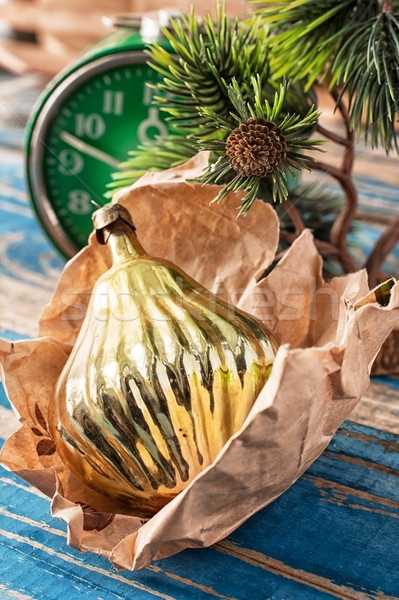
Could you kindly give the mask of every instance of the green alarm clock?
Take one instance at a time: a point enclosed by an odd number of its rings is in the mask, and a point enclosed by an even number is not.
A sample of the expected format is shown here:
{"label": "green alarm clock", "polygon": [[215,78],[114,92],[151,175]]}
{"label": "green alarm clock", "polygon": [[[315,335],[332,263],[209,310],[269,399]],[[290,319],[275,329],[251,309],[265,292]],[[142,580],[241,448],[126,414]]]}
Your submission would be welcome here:
{"label": "green alarm clock", "polygon": [[[161,77],[149,64],[144,50],[147,42],[160,35],[160,27],[150,18],[125,18],[120,18],[117,30],[93,46],[78,60],[70,65],[52,80],[36,104],[27,126],[26,149],[26,165],[28,188],[36,212],[45,230],[55,245],[65,256],[70,257],[86,244],[88,236],[92,229],[91,215],[97,204],[103,205],[106,186],[111,180],[111,175],[126,158],[128,151],[167,132],[167,124],[157,108],[152,105],[152,89],[148,84],[156,83]],[[154,31],[143,31],[143,25],[150,26]]]}

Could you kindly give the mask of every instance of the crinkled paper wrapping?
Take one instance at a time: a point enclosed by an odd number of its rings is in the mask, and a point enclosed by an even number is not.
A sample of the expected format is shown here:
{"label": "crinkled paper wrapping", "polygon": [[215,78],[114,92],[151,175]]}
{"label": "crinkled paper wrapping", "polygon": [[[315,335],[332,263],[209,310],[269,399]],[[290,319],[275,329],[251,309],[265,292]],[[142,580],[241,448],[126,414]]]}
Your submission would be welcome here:
{"label": "crinkled paper wrapping", "polygon": [[119,194],[117,200],[131,212],[139,238],[150,254],[168,258],[205,286],[265,322],[282,340],[269,381],[262,390],[241,430],[229,440],[212,465],[201,473],[185,490],[149,520],[118,514],[118,506],[91,490],[67,471],[57,454],[46,425],[48,405],[52,389],[66,360],[81,324],[92,288],[97,278],[110,264],[107,247],[99,246],[92,235],[89,245],[67,264],[55,292],[53,300],[44,310],[40,323],[40,338],[32,341],[0,342],[0,359],[8,395],[23,425],[4,445],[1,463],[52,498],[52,514],[68,523],[68,543],[75,548],[92,551],[108,557],[117,568],[142,569],[152,560],[172,555],[188,547],[209,546],[229,534],[250,516],[282,494],[324,450],[336,430],[349,414],[368,386],[371,365],[383,342],[399,318],[399,286],[394,285],[388,307],[372,301],[358,308],[355,304],[369,293],[365,271],[335,279],[326,284],[321,277],[321,261],[309,231],[304,231],[266,279],[258,280],[273,260],[278,242],[278,220],[272,208],[257,200],[246,218],[235,219],[239,195],[230,195],[222,204],[208,206],[215,193],[214,188],[184,181],[202,168],[205,157],[199,156],[184,167],[146,176]]}

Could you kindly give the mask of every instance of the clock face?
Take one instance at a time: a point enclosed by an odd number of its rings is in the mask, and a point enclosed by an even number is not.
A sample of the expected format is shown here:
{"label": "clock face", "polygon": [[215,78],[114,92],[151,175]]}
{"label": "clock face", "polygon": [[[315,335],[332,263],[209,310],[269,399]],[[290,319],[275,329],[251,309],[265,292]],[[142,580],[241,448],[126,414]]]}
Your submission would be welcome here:
{"label": "clock face", "polygon": [[146,63],[145,54],[138,52],[125,52],[101,58],[75,72],[56,88],[43,108],[35,125],[30,144],[28,173],[35,204],[43,224],[55,243],[67,256],[71,256],[85,244],[92,229],[91,214],[96,208],[91,201],[103,206],[106,201],[103,195],[106,191],[106,186],[111,180],[111,173],[116,171],[120,162],[126,160],[128,151],[167,132],[167,126],[157,108],[150,105],[153,91],[147,84],[157,82],[161,76]]}

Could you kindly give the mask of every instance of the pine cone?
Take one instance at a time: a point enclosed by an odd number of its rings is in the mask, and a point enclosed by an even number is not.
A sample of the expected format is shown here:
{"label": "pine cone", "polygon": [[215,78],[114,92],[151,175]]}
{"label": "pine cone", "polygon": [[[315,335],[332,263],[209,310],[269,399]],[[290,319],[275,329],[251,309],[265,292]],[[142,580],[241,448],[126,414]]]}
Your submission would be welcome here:
{"label": "pine cone", "polygon": [[247,177],[251,176],[264,177],[271,174],[275,168],[279,166],[285,158],[287,145],[281,129],[274,123],[261,118],[250,118],[245,122],[241,122],[238,128],[233,130],[227,139],[226,153],[230,160],[230,164],[242,175]]}

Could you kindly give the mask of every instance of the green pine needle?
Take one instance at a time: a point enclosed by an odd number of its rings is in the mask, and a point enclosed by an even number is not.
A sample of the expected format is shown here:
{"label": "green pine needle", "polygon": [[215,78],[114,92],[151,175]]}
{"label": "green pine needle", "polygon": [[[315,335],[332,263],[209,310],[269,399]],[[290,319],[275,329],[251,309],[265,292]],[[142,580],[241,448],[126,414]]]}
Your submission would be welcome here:
{"label": "green pine needle", "polygon": [[[225,137],[230,129],[230,123],[223,125],[223,117],[228,117],[233,108],[227,85],[235,77],[242,95],[247,96],[251,89],[250,81],[253,74],[258,74],[261,82],[267,82],[269,73],[267,33],[259,19],[252,19],[249,25],[227,16],[224,3],[218,2],[216,24],[208,12],[200,28],[198,17],[193,10],[181,20],[172,20],[172,30],[163,30],[173,52],[153,43],[146,51],[152,61],[151,66],[163,75],[163,81],[155,86],[157,92],[152,101],[169,115],[169,126],[172,130],[170,136],[158,138],[156,142],[144,144],[130,154],[130,158],[121,166],[126,172],[126,177],[117,173],[112,176],[114,181],[109,185],[108,198],[122,186],[131,184],[147,170],[160,170],[183,164],[200,150],[199,142],[204,139]],[[220,117],[220,128],[207,126],[212,111]],[[169,153],[168,157],[162,154],[161,149],[165,144]]]}
{"label": "green pine needle", "polygon": [[340,99],[345,92],[348,94],[351,119],[351,126],[360,137],[362,130],[362,122],[364,122],[364,137],[366,142],[371,137],[371,147],[376,147],[381,143],[388,154],[393,148],[399,153],[399,147],[395,125],[399,116],[399,17],[391,13],[382,13],[372,22],[359,33],[354,33],[346,42],[344,47],[349,55],[356,54],[350,65],[344,63],[341,56],[337,57],[331,66],[334,73],[334,83],[343,84]]}
{"label": "green pine needle", "polygon": [[342,91],[340,99],[344,93],[348,94],[352,129],[360,136],[363,123],[365,127],[365,142],[370,138],[372,147],[382,144],[388,154],[394,148],[399,151],[395,122],[399,116],[399,1],[393,2],[393,12],[382,12],[382,0],[276,0],[256,0],[257,12],[270,29],[271,67],[275,77],[285,76],[297,79],[306,78],[308,88],[316,81],[321,82],[328,77],[330,87],[339,86]]}
{"label": "green pine needle", "polygon": [[[287,183],[288,174],[293,175],[302,168],[309,168],[308,163],[315,160],[304,153],[308,150],[320,149],[321,140],[311,140],[303,135],[298,135],[298,131],[308,131],[316,124],[319,113],[312,105],[304,116],[284,114],[283,111],[288,88],[287,83],[281,84],[275,92],[273,100],[269,100],[263,96],[259,78],[252,77],[251,84],[253,92],[250,100],[245,100],[239,88],[237,81],[233,79],[227,90],[235,110],[227,117],[220,117],[217,113],[208,110],[203,112],[208,116],[207,126],[216,129],[220,127],[227,131],[230,126],[229,134],[234,130],[239,122],[247,121],[250,117],[259,118],[274,122],[281,130],[284,135],[287,144],[286,157],[281,165],[275,169],[271,175],[265,178],[271,180],[271,198],[273,202],[281,202],[286,199],[288,194]],[[226,153],[226,138],[218,140],[203,140],[200,144],[201,150],[209,150],[220,157],[213,160],[207,170],[198,180],[206,184],[219,184],[227,180],[213,201],[221,201],[229,192],[242,190],[246,192],[239,210],[238,216],[246,214],[252,205],[259,193],[262,178],[251,176],[246,177],[236,172]]]}
{"label": "green pine needle", "polygon": [[309,86],[320,75],[322,80],[327,74],[330,68],[330,58],[335,56],[342,41],[346,40],[348,35],[360,27],[371,18],[375,17],[379,11],[379,0],[302,0],[298,1],[284,0],[251,0],[250,3],[256,3],[258,13],[263,21],[271,29],[270,44],[273,50],[273,73],[277,78],[283,75],[300,79],[307,78]]}
{"label": "green pine needle", "polygon": [[130,158],[121,164],[121,170],[111,174],[113,181],[107,186],[108,190],[104,197],[111,198],[120,189],[131,185],[141,177],[149,170],[156,171],[161,171],[184,164],[190,158],[198,152],[196,141],[178,136],[169,135],[171,136],[160,136],[157,141],[150,144],[146,144],[139,146],[137,150],[129,152]]}
{"label": "green pine needle", "polygon": [[203,135],[208,134],[212,135],[213,131],[206,128],[206,119],[197,114],[202,107],[209,107],[222,115],[227,115],[231,109],[231,99],[228,97],[226,83],[236,78],[243,94],[250,89],[250,79],[253,74],[259,74],[262,81],[267,81],[269,72],[267,31],[255,17],[249,24],[242,23],[227,16],[224,3],[218,2],[216,24],[208,11],[200,28],[198,17],[192,9],[187,16],[183,15],[181,20],[172,20],[171,29],[163,31],[172,48],[172,53],[158,44],[153,44],[147,52],[155,67],[164,77],[163,82],[157,85],[158,94],[155,98],[155,102],[170,115],[169,120],[176,125],[176,129],[191,133],[194,129]]}
{"label": "green pine needle", "polygon": [[[164,32],[172,48],[171,52],[156,44],[147,49],[154,66],[164,77],[156,87],[155,103],[169,115],[168,119],[174,131],[168,136],[159,138],[155,143],[145,144],[130,154],[129,158],[122,166],[127,172],[115,174],[109,192],[110,196],[122,185],[129,185],[146,170],[161,170],[184,163],[201,149],[211,151],[210,167],[199,180],[205,183],[214,183],[222,186],[214,201],[220,201],[231,191],[245,190],[245,195],[238,214],[245,214],[259,195],[267,188],[266,200],[280,202],[287,196],[287,178],[307,166],[311,160],[306,154],[307,150],[316,149],[320,142],[308,139],[317,124],[318,112],[309,101],[312,93],[305,93],[301,81],[289,85],[270,77],[267,30],[256,17],[241,23],[226,16],[224,3],[218,3],[216,24],[208,13],[201,26],[193,10],[181,20],[173,20],[171,30]],[[284,164],[273,172],[268,187],[257,176],[246,177],[235,171],[226,152],[226,140],[239,123],[251,117],[272,121],[282,129],[288,145]]]}

